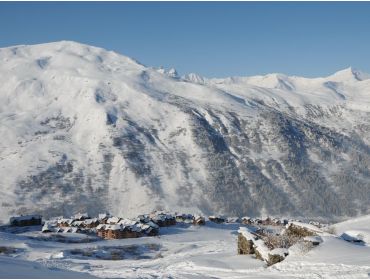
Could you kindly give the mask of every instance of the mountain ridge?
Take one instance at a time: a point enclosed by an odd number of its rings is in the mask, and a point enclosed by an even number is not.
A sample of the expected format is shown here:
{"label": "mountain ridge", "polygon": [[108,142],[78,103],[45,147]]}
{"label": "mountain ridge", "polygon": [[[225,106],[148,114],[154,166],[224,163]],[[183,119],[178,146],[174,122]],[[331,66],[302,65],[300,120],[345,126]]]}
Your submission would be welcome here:
{"label": "mountain ridge", "polygon": [[[370,83],[365,74],[351,68],[332,78],[307,79],[299,77],[271,76],[263,78],[245,77],[238,79],[207,79],[193,75],[194,82],[177,76],[175,69],[168,72],[145,66],[130,58],[103,49],[68,41],[54,43],[29,46],[18,46],[0,49],[0,110],[2,142],[0,152],[0,183],[2,219],[13,213],[40,212],[45,215],[66,215],[78,211],[110,211],[114,214],[127,216],[163,208],[173,211],[185,211],[234,215],[279,215],[324,217],[331,219],[367,213],[370,194],[370,133],[368,91]],[[352,72],[362,79],[339,80]]]}

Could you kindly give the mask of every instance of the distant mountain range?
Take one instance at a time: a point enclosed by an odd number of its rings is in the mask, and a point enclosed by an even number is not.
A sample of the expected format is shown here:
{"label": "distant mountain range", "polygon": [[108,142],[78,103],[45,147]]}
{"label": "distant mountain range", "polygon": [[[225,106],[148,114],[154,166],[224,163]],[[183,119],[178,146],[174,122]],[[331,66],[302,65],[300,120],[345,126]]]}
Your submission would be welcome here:
{"label": "distant mountain range", "polygon": [[275,74],[263,76],[210,79],[194,74],[179,77],[176,71],[147,67],[125,56],[99,48],[68,41],[28,46],[17,46],[0,49],[0,219],[4,221],[12,214],[40,213],[46,216],[69,215],[78,211],[88,211],[93,215],[103,211],[127,217],[157,209],[208,214],[242,215],[257,216],[261,215],[319,217],[331,219],[368,213],[370,209],[370,75],[350,68],[338,72],[331,76],[313,79]]}

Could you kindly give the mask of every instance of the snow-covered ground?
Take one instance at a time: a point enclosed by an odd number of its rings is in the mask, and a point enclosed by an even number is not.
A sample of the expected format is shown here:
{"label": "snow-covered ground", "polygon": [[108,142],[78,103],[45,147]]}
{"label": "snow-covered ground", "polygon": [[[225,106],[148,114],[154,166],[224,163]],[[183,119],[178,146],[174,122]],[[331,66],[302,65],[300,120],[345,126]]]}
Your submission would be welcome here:
{"label": "snow-covered ground", "polygon": [[366,215],[368,216],[364,216],[357,218],[352,219],[334,225],[333,227],[336,233],[336,234],[341,235],[345,233],[346,233],[351,236],[359,236],[365,243],[370,244],[370,215]]}
{"label": "snow-covered ground", "polygon": [[[370,274],[370,247],[367,243],[360,245],[347,242],[331,234],[325,234],[323,243],[309,251],[299,248],[291,248],[288,257],[282,262],[269,267],[263,262],[250,255],[237,255],[237,230],[241,224],[217,224],[207,221],[206,226],[178,225],[161,229],[159,237],[146,237],[134,239],[108,240],[93,241],[86,243],[77,243],[85,238],[83,234],[64,234],[67,239],[72,239],[73,243],[40,240],[39,236],[49,236],[35,231],[16,234],[0,232],[0,246],[6,246],[16,248],[15,252],[0,257],[0,274],[2,278],[13,278],[17,277],[26,278],[71,278],[99,277],[120,278],[254,278],[368,278]],[[351,222],[347,222],[347,229],[351,229]],[[369,223],[364,223],[363,227],[369,229]],[[352,223],[356,229],[356,220]]]}

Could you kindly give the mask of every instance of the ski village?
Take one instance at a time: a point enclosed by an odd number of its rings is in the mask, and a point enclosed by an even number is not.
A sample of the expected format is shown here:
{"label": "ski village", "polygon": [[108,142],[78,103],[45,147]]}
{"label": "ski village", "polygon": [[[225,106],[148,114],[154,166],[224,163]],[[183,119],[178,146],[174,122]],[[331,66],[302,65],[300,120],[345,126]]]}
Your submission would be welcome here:
{"label": "ski village", "polygon": [[[218,245],[218,250],[222,250],[226,246],[235,257],[256,259],[264,269],[284,261],[291,253],[296,254],[297,250],[302,254],[306,254],[310,251],[321,246],[324,240],[336,239],[360,249],[359,245],[364,245],[369,241],[356,231],[347,231],[339,235],[333,226],[315,221],[306,221],[266,217],[261,218],[212,216],[204,217],[199,215],[172,213],[157,211],[149,214],[140,215],[135,218],[124,218],[111,215],[107,213],[100,214],[96,217],[92,217],[86,213],[79,213],[69,218],[57,217],[44,221],[40,215],[26,215],[10,218],[9,224],[0,227],[0,255],[12,256],[17,259],[28,250],[32,250],[32,246],[27,245],[28,249],[24,248],[27,239],[39,244],[63,244],[63,250],[53,254],[49,257],[55,266],[55,260],[74,258],[82,260],[101,260],[118,261],[149,260],[163,259],[164,249],[160,239],[180,233],[185,234],[192,232],[192,242],[194,247],[200,241],[206,242],[209,237],[209,243],[214,242],[214,235],[219,236],[221,231],[231,234],[232,238],[226,243],[221,241]],[[123,243],[115,239],[144,240],[143,242]],[[9,240],[13,240],[15,246],[9,246]],[[24,241],[23,246],[19,246],[20,240]],[[96,246],[90,244],[101,244]]]}

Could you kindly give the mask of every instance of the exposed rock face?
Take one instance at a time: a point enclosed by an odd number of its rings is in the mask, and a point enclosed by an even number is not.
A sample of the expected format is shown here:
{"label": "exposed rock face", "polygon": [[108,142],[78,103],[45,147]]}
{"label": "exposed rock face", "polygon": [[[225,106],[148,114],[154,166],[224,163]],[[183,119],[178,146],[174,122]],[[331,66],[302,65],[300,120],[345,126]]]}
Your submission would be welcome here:
{"label": "exposed rock face", "polygon": [[254,254],[255,252],[254,248],[253,244],[254,245],[252,240],[247,240],[245,236],[243,234],[239,233],[238,236],[238,254]]}
{"label": "exposed rock face", "polygon": [[291,223],[287,226],[286,233],[288,235],[296,236],[301,238],[309,236],[313,236],[317,235],[317,231],[314,230],[298,224]]}
{"label": "exposed rock face", "polygon": [[268,260],[266,261],[268,266],[270,266],[282,261],[283,261],[288,254],[288,251],[286,250],[272,250],[268,255]]}

